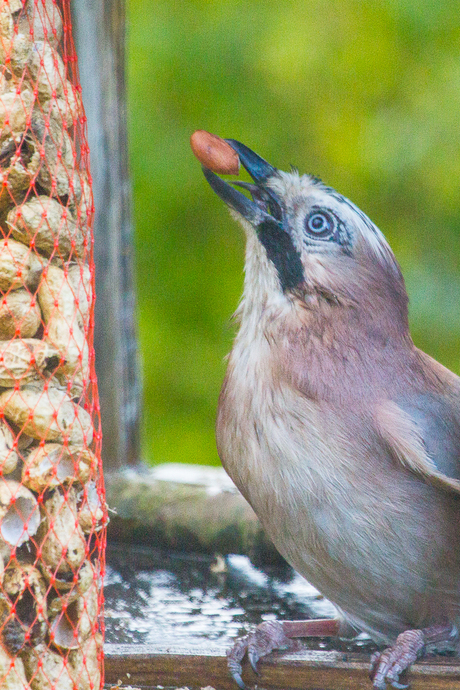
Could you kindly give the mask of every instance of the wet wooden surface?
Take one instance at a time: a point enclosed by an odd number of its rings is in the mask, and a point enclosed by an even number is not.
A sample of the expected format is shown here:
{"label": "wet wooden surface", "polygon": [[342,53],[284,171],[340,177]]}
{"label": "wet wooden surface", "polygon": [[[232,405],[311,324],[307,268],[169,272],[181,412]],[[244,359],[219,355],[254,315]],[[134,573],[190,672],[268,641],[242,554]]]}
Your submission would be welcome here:
{"label": "wet wooden surface", "polygon": [[[106,683],[121,683],[148,688],[159,685],[195,688],[211,686],[217,690],[236,690],[236,686],[229,676],[226,663],[225,649],[211,646],[206,650],[188,650],[171,647],[157,648],[140,645],[106,645],[105,667],[106,671]],[[244,681],[250,686],[268,690],[372,690],[368,675],[369,657],[365,655],[323,651],[304,651],[293,654],[273,655],[259,663],[261,676],[257,677],[246,665],[243,674]],[[411,690],[457,690],[460,686],[460,661],[447,657],[434,657],[413,666],[410,677]]]}

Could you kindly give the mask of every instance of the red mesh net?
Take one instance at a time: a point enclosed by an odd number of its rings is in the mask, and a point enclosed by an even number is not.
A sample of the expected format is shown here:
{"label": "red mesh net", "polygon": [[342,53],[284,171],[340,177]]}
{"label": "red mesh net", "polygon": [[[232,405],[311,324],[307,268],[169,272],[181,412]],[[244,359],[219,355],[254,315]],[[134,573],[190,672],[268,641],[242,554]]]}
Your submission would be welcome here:
{"label": "red mesh net", "polygon": [[91,226],[93,211],[86,133],[70,19],[69,0],[0,0],[0,613],[0,688],[96,690],[101,686],[102,652],[102,581],[106,514],[100,459],[101,435],[93,352],[94,272]]}

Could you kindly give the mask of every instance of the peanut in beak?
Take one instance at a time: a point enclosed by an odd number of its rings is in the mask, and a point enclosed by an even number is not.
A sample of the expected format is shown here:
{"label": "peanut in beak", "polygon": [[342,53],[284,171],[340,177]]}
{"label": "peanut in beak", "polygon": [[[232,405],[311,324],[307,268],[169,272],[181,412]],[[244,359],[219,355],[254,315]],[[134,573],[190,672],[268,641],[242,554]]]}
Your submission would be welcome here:
{"label": "peanut in beak", "polygon": [[238,154],[225,140],[204,130],[197,130],[191,135],[190,144],[195,157],[206,167],[215,173],[229,175],[238,175],[240,163]]}

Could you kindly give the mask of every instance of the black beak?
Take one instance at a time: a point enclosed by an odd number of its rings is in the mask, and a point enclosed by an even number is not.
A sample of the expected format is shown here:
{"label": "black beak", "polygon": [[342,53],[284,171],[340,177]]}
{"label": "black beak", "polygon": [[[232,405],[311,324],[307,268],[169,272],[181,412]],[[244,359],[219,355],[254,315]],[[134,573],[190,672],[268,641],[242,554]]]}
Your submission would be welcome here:
{"label": "black beak", "polygon": [[241,163],[254,180],[256,182],[263,182],[268,178],[276,174],[277,170],[270,164],[242,143],[232,139],[226,139],[225,141],[237,152]]}
{"label": "black beak", "polygon": [[[266,183],[269,178],[278,174],[277,169],[272,166],[246,146],[232,139],[227,139],[226,142],[238,153],[241,163],[253,179],[254,183],[237,182],[227,183],[207,168],[203,166],[204,175],[212,188],[221,199],[250,223],[254,228],[260,242],[265,248],[268,258],[274,265],[278,274],[281,287],[284,292],[295,288],[303,282],[304,278],[303,267],[299,251],[295,247],[289,232],[288,224],[283,228],[283,211],[281,202]],[[250,199],[230,185],[240,186],[251,193],[253,200]]]}
{"label": "black beak", "polygon": [[[208,182],[217,195],[229,206],[255,226],[259,225],[267,219],[281,221],[281,211],[278,201],[272,191],[266,188],[264,184],[269,177],[277,174],[277,170],[245,145],[233,139],[224,140],[238,153],[241,163],[253,179],[256,184],[251,184],[236,182],[229,184],[208,169],[203,166],[203,172]],[[253,201],[232,187],[231,184],[249,189],[253,197]],[[270,210],[271,216],[267,211]]]}

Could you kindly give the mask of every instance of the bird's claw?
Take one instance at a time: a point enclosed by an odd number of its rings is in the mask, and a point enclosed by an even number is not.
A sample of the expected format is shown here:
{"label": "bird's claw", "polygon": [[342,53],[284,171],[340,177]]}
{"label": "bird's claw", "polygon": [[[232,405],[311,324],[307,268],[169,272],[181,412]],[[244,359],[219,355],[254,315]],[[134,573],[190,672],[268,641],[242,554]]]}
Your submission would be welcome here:
{"label": "bird's claw", "polygon": [[374,653],[371,658],[370,675],[375,690],[385,690],[387,682],[398,690],[404,690],[410,686],[402,681],[401,676],[405,675],[410,666],[418,659],[425,649],[425,638],[422,630],[408,630],[398,636],[395,645],[381,652]]}
{"label": "bird's claw", "polygon": [[233,679],[241,690],[249,690],[248,688],[242,679],[241,673],[233,672],[232,671],[231,675]]}
{"label": "bird's claw", "polygon": [[285,635],[282,623],[278,621],[268,621],[261,624],[251,633],[244,637],[239,639],[227,653],[227,661],[229,670],[236,684],[243,690],[247,690],[247,687],[242,679],[242,667],[241,662],[246,654],[254,672],[258,674],[257,664],[260,658],[265,656],[274,650],[285,648],[296,649],[299,645],[298,641],[290,639]]}
{"label": "bird's claw", "polygon": [[248,659],[250,663],[251,667],[256,674],[259,675],[259,672],[257,668],[257,663],[259,660],[260,656],[257,651],[253,646],[248,646],[248,652],[247,650]]}
{"label": "bird's claw", "polygon": [[241,662],[245,655],[248,647],[248,641],[249,635],[248,635],[237,640],[231,649],[227,653],[227,663],[231,676],[241,690],[247,690],[247,687],[242,679],[242,667]]}

